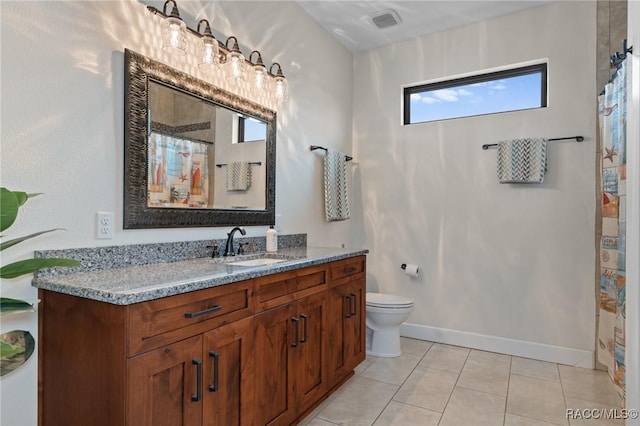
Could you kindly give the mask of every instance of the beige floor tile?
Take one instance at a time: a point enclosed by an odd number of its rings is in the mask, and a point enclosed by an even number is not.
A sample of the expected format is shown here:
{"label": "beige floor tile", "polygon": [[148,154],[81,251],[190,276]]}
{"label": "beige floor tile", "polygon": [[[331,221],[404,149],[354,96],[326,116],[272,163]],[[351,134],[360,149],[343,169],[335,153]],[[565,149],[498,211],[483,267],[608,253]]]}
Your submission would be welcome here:
{"label": "beige floor tile", "polygon": [[307,416],[299,423],[302,426],[306,426],[310,424],[313,419],[326,407],[333,401],[344,387],[344,385],[326,399]]}
{"label": "beige floor tile", "polygon": [[621,407],[609,406],[593,402],[570,398],[566,398],[567,409],[571,414],[569,420],[570,425],[611,426],[624,425],[625,421],[622,417]]}
{"label": "beige floor tile", "polygon": [[473,390],[456,387],[453,392],[439,424],[441,426],[502,426],[504,421],[505,409],[505,397]]}
{"label": "beige floor tile", "polygon": [[620,398],[617,394],[617,388],[610,379],[607,372],[601,371],[560,365],[559,368],[561,380],[564,391],[565,397],[570,398],[590,401],[610,406],[617,406],[621,404]]}
{"label": "beige floor tile", "polygon": [[507,399],[507,412],[529,418],[542,420],[551,423],[562,425],[567,425],[565,405],[561,384],[557,382],[516,375],[512,374],[510,378],[508,398]]}
{"label": "beige floor tile", "polygon": [[429,369],[424,367],[418,366],[402,386],[393,398],[396,401],[402,402],[442,413],[443,412],[458,378],[457,374],[441,370]]}
{"label": "beige floor tile", "polygon": [[485,351],[473,349],[471,349],[469,355],[468,359],[474,359],[479,360],[481,359],[486,360],[490,360],[508,362],[511,360],[511,356],[509,355],[492,352]]}
{"label": "beige floor tile", "polygon": [[504,426],[554,426],[554,424],[535,419],[524,417],[509,413],[506,413]]}
{"label": "beige floor tile", "polygon": [[383,411],[373,426],[437,426],[441,416],[441,413],[436,412],[413,406],[393,401],[391,401]]}
{"label": "beige floor tile", "polygon": [[421,357],[428,351],[433,344],[432,342],[402,337],[401,338],[401,349],[402,353],[407,353],[420,356]]}
{"label": "beige floor tile", "polygon": [[322,420],[341,425],[368,426],[372,425],[375,420],[386,406],[399,387],[378,381],[358,376],[356,376],[344,385],[338,392],[335,399],[330,403],[318,414],[316,418]]}
{"label": "beige floor tile", "polygon": [[434,343],[424,357],[420,363],[421,366],[429,368],[442,370],[459,373],[462,369],[470,351],[469,349],[460,347]]}
{"label": "beige floor tile", "polygon": [[[333,423],[322,420],[323,419],[314,418],[308,423],[304,424],[304,426],[334,426],[335,424]],[[303,424],[299,424],[302,426],[303,426]]]}
{"label": "beige floor tile", "polygon": [[513,356],[512,361],[511,373],[514,374],[552,381],[560,381],[560,375],[559,377],[558,367],[556,363],[547,362]]}
{"label": "beige floor tile", "polygon": [[374,363],[377,358],[369,356],[353,370],[356,375],[362,374],[368,367]]}
{"label": "beige floor tile", "polygon": [[364,377],[399,386],[405,381],[419,362],[422,357],[415,355],[402,353],[399,357],[389,358],[371,358],[375,360],[367,369],[360,374]]}
{"label": "beige floor tile", "polygon": [[465,364],[457,382],[457,386],[461,387],[503,396],[507,395],[510,373],[511,361],[511,357],[503,355],[486,352],[472,350]]}

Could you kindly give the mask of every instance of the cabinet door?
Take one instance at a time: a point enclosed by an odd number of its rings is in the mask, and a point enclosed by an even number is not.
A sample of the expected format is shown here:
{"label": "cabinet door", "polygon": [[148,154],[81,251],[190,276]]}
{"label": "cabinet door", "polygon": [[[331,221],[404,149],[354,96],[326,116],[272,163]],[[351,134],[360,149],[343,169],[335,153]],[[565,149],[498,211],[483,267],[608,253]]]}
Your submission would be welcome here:
{"label": "cabinet door", "polygon": [[208,426],[221,425],[231,426],[248,425],[252,424],[253,406],[253,364],[251,360],[255,356],[254,345],[253,318],[248,318],[215,329],[205,334],[203,344],[205,362],[204,366],[203,403],[203,424]]}
{"label": "cabinet door", "polygon": [[365,281],[363,277],[354,280],[348,281],[333,288],[329,291],[328,304],[327,335],[327,347],[328,385],[330,389],[350,373],[366,357],[365,334],[366,319],[365,304]]}
{"label": "cabinet door", "polygon": [[254,425],[289,425],[296,415],[294,384],[292,373],[296,348],[299,344],[296,338],[296,330],[299,324],[299,319],[296,315],[295,304],[289,304],[267,311],[255,316],[255,343],[254,366],[255,370],[254,395],[255,399]]}
{"label": "cabinet door", "polygon": [[325,328],[328,314],[327,308],[328,304],[326,291],[300,300],[297,304],[296,310],[300,319],[298,335],[299,343],[296,349],[296,395],[298,399],[298,412],[303,412],[319,399],[327,390],[327,364],[326,359],[327,349],[326,332]]}
{"label": "cabinet door", "polygon": [[345,361],[348,370],[352,370],[366,358],[366,343],[365,339],[366,327],[366,287],[364,278],[358,278],[350,283],[347,287],[349,300],[349,316],[345,323],[346,329],[344,333],[346,352]]}
{"label": "cabinet door", "polygon": [[201,387],[202,381],[202,336],[198,336],[177,342],[141,355],[131,359],[128,364],[128,390],[129,400],[127,412],[127,424],[134,426],[193,426],[202,424],[202,391]]}

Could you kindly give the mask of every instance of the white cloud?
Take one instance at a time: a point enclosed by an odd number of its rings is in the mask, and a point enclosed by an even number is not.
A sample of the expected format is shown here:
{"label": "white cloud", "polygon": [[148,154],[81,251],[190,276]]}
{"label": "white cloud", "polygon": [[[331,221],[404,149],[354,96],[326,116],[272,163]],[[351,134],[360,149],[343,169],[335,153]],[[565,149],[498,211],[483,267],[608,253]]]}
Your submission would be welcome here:
{"label": "white cloud", "polygon": [[427,104],[431,104],[439,102],[441,102],[440,100],[432,97],[430,97],[426,96],[428,97],[423,97],[421,100],[422,102]]}
{"label": "white cloud", "polygon": [[458,89],[457,94],[461,96],[469,96],[473,94],[474,93],[470,91],[465,89]]}
{"label": "white cloud", "polygon": [[413,101],[420,101],[421,99],[421,95],[417,93],[414,93],[410,95],[410,100]]}
{"label": "white cloud", "polygon": [[493,86],[490,87],[490,89],[497,90],[503,90],[507,88],[508,87],[504,84],[502,83],[498,83]]}
{"label": "white cloud", "polygon": [[456,91],[455,90],[447,89],[443,89],[441,90],[437,90],[433,92],[434,96],[438,99],[447,102],[454,102],[458,101],[458,96]]}

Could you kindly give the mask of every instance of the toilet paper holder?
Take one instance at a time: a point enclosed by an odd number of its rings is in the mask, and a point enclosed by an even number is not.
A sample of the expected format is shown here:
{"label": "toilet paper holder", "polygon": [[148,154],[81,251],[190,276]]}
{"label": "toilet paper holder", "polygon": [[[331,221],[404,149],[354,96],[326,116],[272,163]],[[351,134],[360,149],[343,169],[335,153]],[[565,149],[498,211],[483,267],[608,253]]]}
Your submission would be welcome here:
{"label": "toilet paper holder", "polygon": [[410,264],[403,263],[402,265],[401,263],[401,269],[408,275],[413,278],[414,278],[418,277],[420,269],[418,265]]}

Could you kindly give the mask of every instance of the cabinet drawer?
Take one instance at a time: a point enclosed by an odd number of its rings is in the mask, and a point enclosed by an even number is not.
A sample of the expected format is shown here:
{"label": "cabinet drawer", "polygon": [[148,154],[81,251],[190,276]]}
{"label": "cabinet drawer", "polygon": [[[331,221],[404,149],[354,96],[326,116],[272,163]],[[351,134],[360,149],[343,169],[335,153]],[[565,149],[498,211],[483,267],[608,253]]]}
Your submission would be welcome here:
{"label": "cabinet drawer", "polygon": [[350,258],[343,260],[331,263],[331,277],[333,281],[349,276],[365,272],[366,266],[366,256],[360,256],[358,257]]}
{"label": "cabinet drawer", "polygon": [[287,302],[295,300],[325,289],[328,282],[328,270],[324,265],[320,265],[301,269],[260,278],[256,280],[256,301],[261,309],[269,309]]}
{"label": "cabinet drawer", "polygon": [[163,345],[248,316],[253,313],[252,304],[253,280],[235,283],[137,304],[130,307],[129,326],[129,354],[131,355]]}

